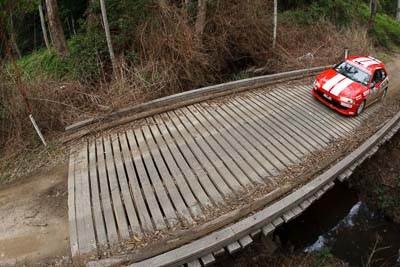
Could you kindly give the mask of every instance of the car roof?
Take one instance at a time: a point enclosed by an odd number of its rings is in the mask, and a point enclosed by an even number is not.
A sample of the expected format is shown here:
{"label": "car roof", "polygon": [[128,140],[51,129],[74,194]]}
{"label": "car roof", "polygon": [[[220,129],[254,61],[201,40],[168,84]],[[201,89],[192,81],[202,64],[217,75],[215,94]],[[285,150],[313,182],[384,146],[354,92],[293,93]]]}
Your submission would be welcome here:
{"label": "car roof", "polygon": [[383,63],[379,60],[373,57],[369,56],[354,56],[346,59],[346,61],[349,61],[358,66],[366,71],[371,74],[373,73],[375,69],[380,68],[384,68],[384,67]]}

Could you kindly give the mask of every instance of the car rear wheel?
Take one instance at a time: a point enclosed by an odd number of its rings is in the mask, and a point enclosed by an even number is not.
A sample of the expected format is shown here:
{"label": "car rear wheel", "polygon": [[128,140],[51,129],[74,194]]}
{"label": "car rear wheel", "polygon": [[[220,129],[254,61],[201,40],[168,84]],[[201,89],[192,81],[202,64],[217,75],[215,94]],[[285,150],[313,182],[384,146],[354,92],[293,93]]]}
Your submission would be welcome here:
{"label": "car rear wheel", "polygon": [[364,111],[366,102],[365,101],[365,100],[361,102],[358,107],[356,113],[357,117],[359,115]]}

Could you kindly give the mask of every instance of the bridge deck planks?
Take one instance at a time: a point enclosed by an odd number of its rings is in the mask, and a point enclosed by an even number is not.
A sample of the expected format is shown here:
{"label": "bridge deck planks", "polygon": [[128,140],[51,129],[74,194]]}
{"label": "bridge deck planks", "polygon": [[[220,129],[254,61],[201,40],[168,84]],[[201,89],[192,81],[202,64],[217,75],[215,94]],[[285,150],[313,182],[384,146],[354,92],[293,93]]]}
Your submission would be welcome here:
{"label": "bridge deck planks", "polygon": [[205,109],[198,107],[193,106],[189,108],[193,114],[197,112],[202,117],[208,118],[214,128],[218,129],[221,135],[224,136],[227,140],[241,156],[256,172],[259,176],[265,179],[271,176],[274,172],[268,172],[268,168],[265,163],[266,159],[257,151],[255,147],[250,144],[240,133],[237,128],[240,126],[236,123],[230,124],[216,112],[213,114],[210,113]]}
{"label": "bridge deck planks", "polygon": [[[187,227],[194,224],[212,209],[224,204],[228,198],[238,198],[243,190],[252,188],[261,183],[276,183],[272,180],[288,167],[301,161],[309,155],[323,149],[336,140],[351,135],[373,111],[367,109],[362,116],[354,118],[344,117],[326,107],[311,96],[309,87],[299,83],[291,86],[289,91],[286,85],[276,85],[272,91],[259,89],[218,101],[203,102],[146,118],[141,125],[133,126],[117,133],[107,134],[85,142],[71,149],[69,167],[68,187],[69,193],[68,199],[71,249],[73,255],[83,254],[136,237],[142,238],[159,230],[171,230],[180,225]],[[274,224],[282,223],[281,219]]]}
{"label": "bridge deck planks", "polygon": [[203,125],[204,129],[208,129],[207,131],[213,136],[215,137],[217,141],[221,146],[225,148],[227,154],[235,161],[251,180],[255,183],[263,183],[263,178],[267,177],[267,173],[262,169],[262,165],[252,164],[256,162],[246,150],[238,144],[236,140],[230,135],[231,128],[225,129],[219,125],[215,119],[209,116],[205,116],[202,112],[198,112],[194,107],[188,107],[187,111],[191,119],[192,118],[197,118]]}

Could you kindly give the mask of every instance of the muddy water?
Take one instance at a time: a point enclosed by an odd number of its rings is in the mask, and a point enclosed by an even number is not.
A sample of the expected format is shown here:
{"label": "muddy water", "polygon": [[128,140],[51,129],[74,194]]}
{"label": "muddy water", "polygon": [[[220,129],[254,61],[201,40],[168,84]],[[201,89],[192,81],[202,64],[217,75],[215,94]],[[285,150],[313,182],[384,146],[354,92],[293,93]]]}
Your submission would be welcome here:
{"label": "muddy water", "polygon": [[[343,184],[338,184],[301,215],[289,223],[277,228],[274,239],[282,243],[278,253],[285,255],[299,255],[305,259],[308,253],[316,252],[328,249],[335,257],[354,266],[369,266],[386,266],[391,267],[396,266],[399,255],[400,243],[400,226],[393,223],[380,214],[371,210],[367,205],[358,198],[358,194]],[[260,239],[256,240],[252,247],[232,256],[227,255],[217,262],[217,266],[275,266],[266,261],[265,250],[265,245]]]}

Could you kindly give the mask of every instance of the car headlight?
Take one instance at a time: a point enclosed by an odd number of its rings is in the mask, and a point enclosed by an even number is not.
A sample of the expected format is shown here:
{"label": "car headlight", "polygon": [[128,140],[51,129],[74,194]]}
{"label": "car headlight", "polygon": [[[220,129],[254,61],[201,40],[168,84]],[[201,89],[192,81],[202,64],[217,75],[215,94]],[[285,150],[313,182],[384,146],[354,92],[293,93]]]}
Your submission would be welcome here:
{"label": "car headlight", "polygon": [[313,85],[314,88],[319,88],[320,87],[320,83],[316,80],[314,80]]}
{"label": "car headlight", "polygon": [[355,100],[348,98],[344,97],[340,97],[340,101],[352,104],[355,104]]}

